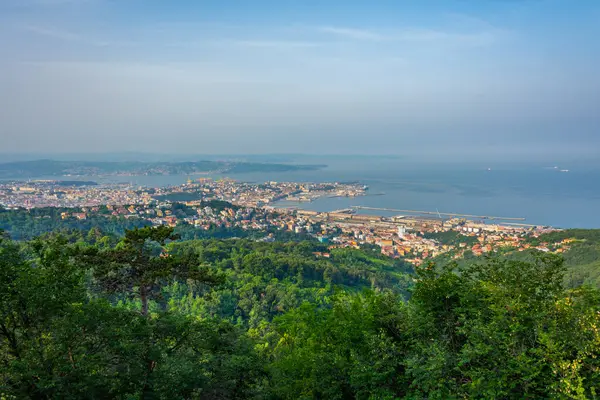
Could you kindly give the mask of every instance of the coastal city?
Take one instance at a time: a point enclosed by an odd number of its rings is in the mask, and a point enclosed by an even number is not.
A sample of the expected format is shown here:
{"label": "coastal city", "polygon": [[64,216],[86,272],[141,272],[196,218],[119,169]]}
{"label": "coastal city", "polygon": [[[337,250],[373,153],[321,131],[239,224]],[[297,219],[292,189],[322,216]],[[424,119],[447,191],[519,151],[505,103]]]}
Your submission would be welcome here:
{"label": "coastal city", "polygon": [[[84,220],[93,216],[121,219],[142,219],[155,226],[164,225],[175,227],[182,225],[205,231],[216,228],[261,231],[286,231],[294,234],[314,237],[329,248],[342,247],[360,248],[365,245],[377,245],[383,255],[394,258],[402,258],[416,266],[432,258],[450,252],[455,259],[464,256],[466,251],[478,256],[502,250],[524,251],[532,246],[525,238],[538,235],[553,229],[527,225],[494,223],[457,217],[396,215],[391,217],[365,214],[361,210],[346,209],[323,212],[281,205],[287,201],[299,204],[323,197],[357,197],[368,195],[368,187],[355,182],[309,183],[280,182],[250,183],[226,179],[201,178],[194,180],[190,179],[183,185],[155,188],[149,188],[127,184],[101,184],[79,181],[13,181],[0,184],[0,205],[7,210],[21,209],[60,208],[65,210],[60,214],[63,220]],[[565,252],[570,243],[556,243],[541,243],[534,248],[544,252]],[[438,237],[448,232],[457,235],[455,243],[443,243]],[[276,240],[271,232],[260,239],[266,241]],[[317,257],[328,257],[328,252],[320,252]]]}
{"label": "coastal city", "polygon": [[353,197],[366,195],[367,187],[356,183],[307,183],[269,182],[258,184],[240,182],[229,179],[214,180],[209,178],[200,178],[194,181],[188,177],[187,183],[177,186],[150,188],[128,184],[101,184],[85,181],[64,181],[42,180],[24,182],[16,181],[8,181],[0,184],[0,204],[7,208],[16,207],[29,208],[52,207],[86,207],[102,205],[129,205],[134,204],[147,205],[161,200],[182,201],[188,202],[207,198],[231,202],[241,206],[260,207],[282,201],[310,202],[320,197]]}

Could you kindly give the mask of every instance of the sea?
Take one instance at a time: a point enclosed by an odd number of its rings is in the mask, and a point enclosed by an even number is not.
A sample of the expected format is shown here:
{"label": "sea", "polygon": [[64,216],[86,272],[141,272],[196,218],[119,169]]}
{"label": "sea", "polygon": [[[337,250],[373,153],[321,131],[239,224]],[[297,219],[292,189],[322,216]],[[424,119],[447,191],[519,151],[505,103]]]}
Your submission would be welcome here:
{"label": "sea", "polygon": [[[269,181],[286,182],[355,182],[368,186],[368,196],[352,197],[328,197],[301,203],[281,202],[276,205],[320,211],[331,211],[356,206],[360,206],[401,210],[419,210],[433,212],[516,218],[525,218],[521,223],[562,228],[600,228],[600,165],[572,162],[566,165],[556,165],[546,162],[497,162],[493,163],[477,162],[426,162],[390,157],[347,157],[304,158],[300,163],[327,164],[323,169],[310,171],[269,172],[214,175],[201,175],[217,179],[225,177],[241,181],[260,183]],[[113,182],[127,182],[137,185],[151,187],[178,185],[185,183],[189,176],[126,176],[104,177],[84,176],[76,177],[68,176],[60,179],[71,180],[92,180],[100,183]],[[360,211],[364,213],[387,215],[411,215],[407,213],[390,211]],[[58,179],[54,177],[28,177],[32,179]]]}

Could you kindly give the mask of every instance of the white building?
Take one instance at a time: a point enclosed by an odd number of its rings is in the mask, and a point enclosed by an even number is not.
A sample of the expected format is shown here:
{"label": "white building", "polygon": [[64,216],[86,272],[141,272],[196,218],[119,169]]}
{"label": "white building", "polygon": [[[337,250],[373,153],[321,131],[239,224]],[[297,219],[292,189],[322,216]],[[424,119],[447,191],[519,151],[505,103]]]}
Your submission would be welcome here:
{"label": "white building", "polygon": [[405,234],[406,234],[406,230],[405,226],[400,225],[399,227],[398,225],[398,231],[397,233],[399,238],[402,239],[403,239]]}

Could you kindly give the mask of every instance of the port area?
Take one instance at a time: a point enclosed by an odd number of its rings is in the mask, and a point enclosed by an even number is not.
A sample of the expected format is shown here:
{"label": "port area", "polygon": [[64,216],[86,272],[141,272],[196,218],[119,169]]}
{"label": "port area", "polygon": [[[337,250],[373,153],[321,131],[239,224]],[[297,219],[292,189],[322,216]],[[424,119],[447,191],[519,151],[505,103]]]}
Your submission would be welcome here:
{"label": "port area", "polygon": [[[518,232],[553,229],[552,227],[525,223],[525,218],[519,217],[504,217],[484,215],[449,213],[434,211],[404,210],[358,206],[324,212],[306,210],[299,207],[288,207],[280,210],[324,222],[336,223],[353,224],[370,227],[385,227],[392,228],[400,226],[416,231],[437,231],[454,230],[470,232],[491,231],[509,231]],[[402,214],[386,216],[374,212],[402,212]]]}
{"label": "port area", "polygon": [[[515,222],[504,222],[488,219],[473,220],[447,213],[435,212],[439,215],[414,215],[400,214],[389,216],[359,213],[356,206],[327,212],[291,208],[274,209],[284,220],[288,221],[288,229],[314,233],[318,240],[332,247],[350,247],[359,248],[366,243],[379,246],[382,254],[395,258],[404,257],[406,261],[418,266],[430,259],[444,253],[451,252],[453,258],[462,257],[467,250],[478,256],[500,249],[510,248],[521,252],[529,247],[524,238],[556,230],[555,228]],[[456,237],[459,242],[454,245],[438,241],[432,236],[443,232],[456,232]],[[522,221],[524,218],[508,217],[510,221]],[[542,251],[551,251],[546,246],[536,247]],[[314,227],[319,227],[317,232]]]}
{"label": "port area", "polygon": [[439,219],[434,217],[404,216],[398,216],[388,217],[372,214],[358,214],[355,210],[351,208],[336,210],[329,212],[321,212],[301,209],[296,207],[285,208],[285,212],[292,212],[299,216],[308,217],[317,221],[328,222],[333,222],[354,223],[362,225],[379,226],[385,226],[389,227],[401,225],[411,228],[421,228],[425,227],[431,229],[442,228],[445,221]]}

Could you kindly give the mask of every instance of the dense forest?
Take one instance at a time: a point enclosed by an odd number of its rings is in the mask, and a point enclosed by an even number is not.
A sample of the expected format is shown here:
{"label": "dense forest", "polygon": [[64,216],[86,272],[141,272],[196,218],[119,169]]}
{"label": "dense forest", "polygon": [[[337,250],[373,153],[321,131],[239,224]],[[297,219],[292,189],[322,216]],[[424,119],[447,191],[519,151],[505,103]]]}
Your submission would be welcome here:
{"label": "dense forest", "polygon": [[15,241],[4,234],[0,244],[0,398],[217,399],[265,399],[576,398],[597,398],[600,385],[600,291],[587,286],[565,287],[566,267],[559,256],[539,253],[527,261],[487,258],[467,264],[428,265],[414,269],[400,260],[390,260],[368,250],[328,249],[314,241],[265,243],[244,239],[182,240],[171,227],[146,227],[127,231],[120,238],[99,232],[83,234],[50,234],[27,241]]}

